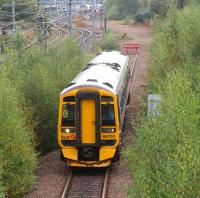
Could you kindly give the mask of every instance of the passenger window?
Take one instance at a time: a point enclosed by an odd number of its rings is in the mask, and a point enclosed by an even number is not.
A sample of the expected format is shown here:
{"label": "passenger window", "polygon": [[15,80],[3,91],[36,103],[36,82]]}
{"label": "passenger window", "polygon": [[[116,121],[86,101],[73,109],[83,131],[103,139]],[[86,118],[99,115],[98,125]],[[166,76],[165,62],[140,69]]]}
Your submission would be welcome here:
{"label": "passenger window", "polygon": [[114,108],[114,104],[102,104],[101,107],[101,114],[102,126],[111,126],[115,125],[115,119]]}
{"label": "passenger window", "polygon": [[62,126],[75,126],[75,105],[73,104],[64,104],[62,110]]}

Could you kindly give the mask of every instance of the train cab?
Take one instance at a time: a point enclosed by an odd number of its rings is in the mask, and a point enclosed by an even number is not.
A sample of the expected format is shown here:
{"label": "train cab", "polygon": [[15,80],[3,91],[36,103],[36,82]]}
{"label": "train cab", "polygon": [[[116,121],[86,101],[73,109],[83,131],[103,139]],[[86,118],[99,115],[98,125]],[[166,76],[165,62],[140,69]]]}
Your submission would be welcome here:
{"label": "train cab", "polygon": [[125,111],[130,91],[130,77],[129,58],[120,52],[116,51],[110,52],[103,52],[96,56],[80,73],[75,79],[64,88],[60,95],[60,100],[58,122],[58,142],[61,149],[61,158],[65,161],[67,165],[75,167],[105,167],[110,165],[113,161],[117,161],[119,157],[120,136],[122,131],[122,127],[125,115]]}

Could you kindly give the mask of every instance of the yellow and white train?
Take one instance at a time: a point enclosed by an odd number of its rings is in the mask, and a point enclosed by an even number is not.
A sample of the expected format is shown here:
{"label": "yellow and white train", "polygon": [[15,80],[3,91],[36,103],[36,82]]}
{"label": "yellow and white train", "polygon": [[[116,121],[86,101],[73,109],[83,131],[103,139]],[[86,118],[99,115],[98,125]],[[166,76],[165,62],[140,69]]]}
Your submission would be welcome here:
{"label": "yellow and white train", "polygon": [[132,72],[129,63],[129,57],[120,52],[116,51],[112,51],[110,52],[103,52],[97,55],[79,74],[71,83],[67,85],[60,95],[59,117],[58,124],[58,142],[61,148],[61,159],[66,161],[67,165],[75,167],[105,167],[110,165],[114,161],[119,160],[119,156],[120,138],[125,117],[126,106],[130,100],[130,85],[132,76]]}

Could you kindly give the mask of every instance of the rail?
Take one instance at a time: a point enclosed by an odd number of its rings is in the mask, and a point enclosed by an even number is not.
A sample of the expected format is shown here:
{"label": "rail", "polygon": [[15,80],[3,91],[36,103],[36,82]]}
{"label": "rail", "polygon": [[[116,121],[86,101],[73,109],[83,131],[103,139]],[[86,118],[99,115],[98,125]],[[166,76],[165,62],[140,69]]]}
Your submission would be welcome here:
{"label": "rail", "polygon": [[[108,188],[109,174],[109,168],[103,170],[99,169],[97,172],[96,168],[94,172],[94,170],[90,170],[84,169],[78,171],[72,169],[69,174],[62,193],[61,198],[72,197],[93,197],[106,198]],[[83,185],[78,185],[81,184]]]}
{"label": "rail", "polygon": [[78,30],[76,31],[80,32],[80,36],[79,37],[75,39],[75,41],[80,40],[79,46],[83,45],[84,44],[91,38],[93,34],[92,31],[82,28],[74,27],[73,30]]}

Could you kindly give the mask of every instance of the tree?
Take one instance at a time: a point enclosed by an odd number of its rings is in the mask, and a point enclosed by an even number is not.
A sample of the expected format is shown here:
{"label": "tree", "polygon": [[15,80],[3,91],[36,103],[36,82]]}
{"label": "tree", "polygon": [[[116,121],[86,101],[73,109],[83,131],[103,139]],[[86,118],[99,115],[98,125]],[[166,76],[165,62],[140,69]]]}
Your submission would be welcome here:
{"label": "tree", "polygon": [[124,17],[130,16],[133,17],[135,16],[140,6],[140,4],[138,0],[121,0],[119,1],[120,5],[120,13],[123,13]]}
{"label": "tree", "polygon": [[[36,0],[15,0],[16,3],[29,3],[27,4],[34,3],[32,4],[36,3]],[[1,6],[5,4],[11,4],[13,0],[1,0],[0,5]]]}
{"label": "tree", "polygon": [[186,6],[186,0],[178,0],[178,5],[177,5],[179,9],[180,7],[180,9],[184,8],[185,4]]}
{"label": "tree", "polygon": [[[27,18],[33,15],[33,13],[37,11],[35,5],[36,7],[36,1],[32,0],[31,1],[25,0],[16,0],[15,3],[16,20],[19,20]],[[7,21],[5,22],[12,21],[12,0],[1,0],[0,5],[0,10],[1,16],[2,21]],[[27,10],[29,11],[25,12],[23,12]]]}
{"label": "tree", "polygon": [[160,16],[161,17],[167,16],[166,15],[168,11],[169,0],[152,0],[151,4],[150,5],[150,10],[152,14],[156,14]]}
{"label": "tree", "polygon": [[123,19],[127,17],[134,17],[137,13],[141,5],[139,0],[108,0],[106,4],[107,4],[108,12],[108,17],[114,19]]}

